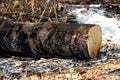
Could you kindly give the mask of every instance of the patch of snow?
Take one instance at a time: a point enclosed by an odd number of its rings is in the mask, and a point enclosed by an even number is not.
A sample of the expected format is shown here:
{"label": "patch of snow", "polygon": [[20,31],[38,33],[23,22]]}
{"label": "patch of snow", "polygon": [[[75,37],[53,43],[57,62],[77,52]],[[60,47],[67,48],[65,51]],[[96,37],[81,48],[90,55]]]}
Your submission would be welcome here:
{"label": "patch of snow", "polygon": [[116,15],[113,15],[109,17],[107,15],[108,12],[105,11],[105,9],[98,8],[99,6],[99,5],[96,7],[90,7],[94,5],[92,5],[89,7],[78,7],[71,10],[70,10],[68,14],[71,15],[75,16],[76,17],[75,20],[76,21],[79,23],[88,24],[96,24],[100,26],[102,30],[102,33],[103,37],[102,42],[107,43],[109,41],[114,42],[112,43],[119,42],[120,42],[120,28],[118,28],[118,24],[119,22],[115,16]]}

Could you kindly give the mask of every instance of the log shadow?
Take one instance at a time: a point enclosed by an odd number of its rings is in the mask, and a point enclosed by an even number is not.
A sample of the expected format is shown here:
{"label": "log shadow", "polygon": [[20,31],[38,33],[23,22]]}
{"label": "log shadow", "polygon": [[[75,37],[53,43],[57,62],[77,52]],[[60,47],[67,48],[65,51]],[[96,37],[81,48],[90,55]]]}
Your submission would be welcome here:
{"label": "log shadow", "polygon": [[[80,58],[80,57],[73,55],[75,56],[68,56],[56,54],[57,55],[53,54],[55,55],[46,54],[42,55],[41,54],[27,53],[17,53],[8,51],[4,51],[0,50],[0,57],[3,58],[9,58],[13,56],[18,58],[22,58],[26,59],[24,58],[29,59],[27,58],[34,60],[39,60],[41,58],[50,59],[51,58],[55,58],[66,59],[70,59],[81,60],[85,60],[84,58]],[[85,59],[87,60],[89,60],[89,59]]]}

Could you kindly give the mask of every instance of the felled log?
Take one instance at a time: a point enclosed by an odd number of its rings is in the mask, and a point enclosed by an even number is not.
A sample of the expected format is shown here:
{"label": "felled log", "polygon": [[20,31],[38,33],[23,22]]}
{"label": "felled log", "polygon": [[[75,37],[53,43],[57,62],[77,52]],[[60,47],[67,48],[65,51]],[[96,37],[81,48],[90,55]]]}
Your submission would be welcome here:
{"label": "felled log", "polygon": [[75,24],[57,23],[48,23],[50,22],[42,23],[32,23],[26,22],[24,23],[20,22],[16,22],[4,21],[0,26],[0,49],[2,49],[4,51],[8,51],[19,54],[33,53],[36,54],[49,54],[54,55],[58,54],[59,55],[72,56],[76,56],[82,58],[95,58],[98,54],[101,45],[102,35],[101,29],[98,25],[82,24]]}

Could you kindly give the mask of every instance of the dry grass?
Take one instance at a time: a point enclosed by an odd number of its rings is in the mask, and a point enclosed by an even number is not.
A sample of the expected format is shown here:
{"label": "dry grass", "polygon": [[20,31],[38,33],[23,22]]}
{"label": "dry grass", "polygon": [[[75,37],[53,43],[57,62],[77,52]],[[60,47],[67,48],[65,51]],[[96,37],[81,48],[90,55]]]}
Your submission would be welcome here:
{"label": "dry grass", "polygon": [[62,4],[57,0],[1,0],[0,3],[0,18],[5,19],[11,19],[15,21],[20,21],[24,22],[22,21],[38,22],[42,21],[43,19],[47,21],[52,21],[66,16],[64,12],[63,14],[62,8]]}
{"label": "dry grass", "polygon": [[[0,20],[9,19],[15,21],[19,21],[23,22],[27,21],[34,22],[41,22],[52,21],[65,22],[70,18],[72,17],[68,17],[67,13],[64,9],[63,11],[63,4],[66,2],[70,2],[71,0],[4,0],[0,0]],[[72,0],[73,2],[69,3],[72,4],[78,2],[80,4],[84,4],[97,3],[112,2],[110,3],[119,2],[119,0],[115,1],[117,0],[106,0],[108,1],[100,0]]]}

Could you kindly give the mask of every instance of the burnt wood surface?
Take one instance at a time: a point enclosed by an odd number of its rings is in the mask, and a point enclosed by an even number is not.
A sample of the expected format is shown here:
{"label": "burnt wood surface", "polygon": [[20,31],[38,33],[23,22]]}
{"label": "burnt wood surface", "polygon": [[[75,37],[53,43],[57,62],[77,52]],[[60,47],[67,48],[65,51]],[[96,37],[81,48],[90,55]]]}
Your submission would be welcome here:
{"label": "burnt wood surface", "polygon": [[[49,22],[43,23],[39,23],[21,22],[3,21],[5,22],[1,22],[0,27],[0,48],[1,50],[16,53],[19,55],[20,54],[27,54],[31,53],[38,54],[47,54],[54,55],[58,54],[68,56],[76,56],[82,58],[95,58],[98,53],[100,47],[101,35],[101,30],[99,26],[86,24],[75,24],[57,23]],[[89,39],[90,34],[90,30],[91,32],[95,32],[94,27],[97,28],[99,34],[95,33],[97,37],[98,36],[99,36],[98,41],[96,41],[97,39],[91,41],[92,38]],[[94,48],[94,46],[95,45],[97,45],[97,48]],[[95,44],[93,45],[94,42],[96,42]],[[94,36],[94,34],[91,35]],[[93,31],[92,30],[93,27]]]}

